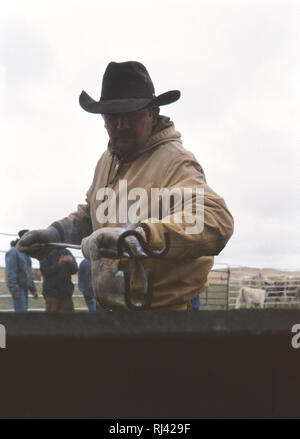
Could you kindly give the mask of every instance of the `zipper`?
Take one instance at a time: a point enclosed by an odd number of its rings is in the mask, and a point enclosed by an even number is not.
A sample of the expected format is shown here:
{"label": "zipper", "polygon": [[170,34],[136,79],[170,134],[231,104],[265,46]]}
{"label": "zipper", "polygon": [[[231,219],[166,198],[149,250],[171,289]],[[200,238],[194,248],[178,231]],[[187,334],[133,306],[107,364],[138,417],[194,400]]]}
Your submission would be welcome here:
{"label": "zipper", "polygon": [[[108,174],[107,182],[105,187],[109,187],[107,186],[113,184],[115,180],[119,173],[119,172],[122,162],[121,158],[120,160],[117,154],[112,154],[112,158]],[[111,179],[110,176],[110,175],[113,169],[114,175]],[[115,166],[114,168],[113,166],[116,156],[117,162]]]}

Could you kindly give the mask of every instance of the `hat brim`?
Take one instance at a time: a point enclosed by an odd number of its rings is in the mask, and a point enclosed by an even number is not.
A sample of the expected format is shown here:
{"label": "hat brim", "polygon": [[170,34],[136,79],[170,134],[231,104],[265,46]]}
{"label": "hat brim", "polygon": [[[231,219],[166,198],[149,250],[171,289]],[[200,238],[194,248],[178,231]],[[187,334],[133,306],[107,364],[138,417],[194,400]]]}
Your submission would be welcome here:
{"label": "hat brim", "polygon": [[176,101],[180,98],[180,91],[176,90],[171,90],[153,98],[136,98],[105,100],[96,101],[89,96],[85,91],[82,91],[79,98],[79,102],[82,108],[86,111],[91,113],[102,114],[110,114],[136,111],[144,108],[150,105],[159,106],[166,105],[172,103]]}
{"label": "hat brim", "polygon": [[28,229],[23,229],[19,231],[18,234],[19,238],[20,238],[26,233],[30,230]]}

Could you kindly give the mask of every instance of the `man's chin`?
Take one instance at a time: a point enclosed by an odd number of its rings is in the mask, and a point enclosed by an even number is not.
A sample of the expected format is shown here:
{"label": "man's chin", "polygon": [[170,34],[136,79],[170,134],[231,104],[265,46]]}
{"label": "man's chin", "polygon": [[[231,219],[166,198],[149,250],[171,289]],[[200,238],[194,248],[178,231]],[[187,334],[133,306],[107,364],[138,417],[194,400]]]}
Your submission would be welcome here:
{"label": "man's chin", "polygon": [[133,139],[117,139],[114,143],[114,148],[119,151],[127,152],[131,151],[135,149],[135,143]]}

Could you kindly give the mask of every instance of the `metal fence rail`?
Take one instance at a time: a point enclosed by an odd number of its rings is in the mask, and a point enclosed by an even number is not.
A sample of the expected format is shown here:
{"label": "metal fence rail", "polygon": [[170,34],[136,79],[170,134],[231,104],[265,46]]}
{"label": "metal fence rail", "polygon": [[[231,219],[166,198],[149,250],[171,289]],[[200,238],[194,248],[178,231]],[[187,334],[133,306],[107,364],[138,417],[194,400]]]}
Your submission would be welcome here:
{"label": "metal fence rail", "polygon": [[[242,286],[257,288],[265,288],[267,292],[264,308],[300,308],[300,276],[293,276],[287,272],[280,275],[265,274],[261,269],[252,269],[251,275],[246,274],[244,267],[232,266],[225,263],[216,263],[209,274],[207,287],[200,294],[200,310],[227,310],[234,309],[239,291]],[[0,279],[0,312],[9,311],[13,311],[12,304],[11,295],[6,285],[5,281]],[[45,310],[44,300],[41,294],[42,290],[42,280],[35,280],[40,297],[38,300],[34,300],[29,293],[29,304],[28,311],[41,311]],[[78,289],[77,276],[75,275],[72,280],[75,285],[73,297],[74,307],[75,311],[82,311],[87,309],[83,296]],[[39,269],[34,269],[35,277],[41,279]]]}
{"label": "metal fence rail", "polygon": [[[12,306],[12,297],[6,285],[5,280],[0,279],[0,312],[13,312],[14,310]],[[42,286],[43,282],[39,280],[35,280],[35,284],[36,284],[39,295],[39,299],[35,300],[29,292],[28,299],[28,311],[45,311],[45,305],[44,300],[42,294]],[[85,303],[84,298],[82,294],[78,289],[78,283],[74,282],[75,287],[73,296],[74,310],[77,311],[87,311],[87,307]]]}
{"label": "metal fence rail", "polygon": [[219,309],[220,310],[228,310],[228,299],[230,283],[230,266],[227,264],[223,264],[215,264],[208,277],[208,285],[203,292],[200,293],[200,309],[207,310]]}
{"label": "metal fence rail", "polygon": [[264,305],[265,308],[277,307],[278,308],[296,308],[300,307],[300,276],[292,275],[289,273],[274,274],[266,272],[260,269],[252,270],[252,274],[246,274],[243,267],[231,267],[229,297],[228,295],[229,305],[229,310],[235,307],[237,297],[241,287],[260,288],[266,290],[266,297]]}

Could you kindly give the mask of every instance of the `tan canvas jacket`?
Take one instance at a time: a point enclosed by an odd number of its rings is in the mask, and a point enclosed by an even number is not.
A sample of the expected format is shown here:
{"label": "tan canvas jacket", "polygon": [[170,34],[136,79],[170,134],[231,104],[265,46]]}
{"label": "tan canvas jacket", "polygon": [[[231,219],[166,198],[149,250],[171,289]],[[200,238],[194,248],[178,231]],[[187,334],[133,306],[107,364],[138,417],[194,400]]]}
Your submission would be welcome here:
{"label": "tan canvas jacket", "polygon": [[[92,184],[87,194],[86,204],[78,206],[77,211],[58,222],[62,228],[65,242],[80,243],[82,239],[101,227],[124,226],[119,220],[119,212],[117,208],[117,222],[100,223],[98,213],[103,201],[99,200],[99,188],[112,188],[116,196],[116,206],[119,207],[120,190],[120,181],[126,182],[128,194],[133,188],[144,188],[148,195],[148,202],[140,207],[139,214],[153,250],[163,247],[163,235],[165,231],[170,232],[171,247],[168,255],[160,259],[148,259],[143,261],[145,268],[150,269],[153,275],[153,308],[162,308],[179,309],[199,293],[205,286],[209,272],[213,265],[213,256],[219,254],[233,233],[233,219],[223,199],[212,190],[206,183],[204,172],[192,153],[183,148],[180,133],[176,131],[173,123],[166,117],[160,115],[158,124],[144,149],[135,156],[122,161],[112,152],[110,145],[97,164]],[[185,233],[188,225],[182,215],[177,213],[174,205],[167,216],[151,219],[151,188],[176,188],[183,193],[184,188],[204,188],[204,227],[201,233]],[[118,278],[118,261],[103,258],[92,263],[93,289],[101,305],[112,309],[125,307],[124,298],[117,295],[113,295],[105,289],[105,270],[114,270]],[[192,213],[196,215],[196,197],[193,196],[189,201]],[[128,200],[128,211],[137,200]],[[178,214],[183,221],[177,223]],[[161,208],[159,215],[163,215]]]}

